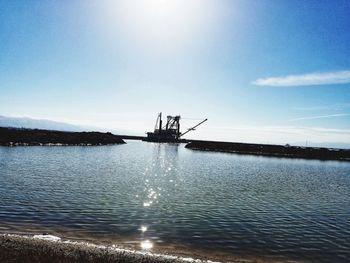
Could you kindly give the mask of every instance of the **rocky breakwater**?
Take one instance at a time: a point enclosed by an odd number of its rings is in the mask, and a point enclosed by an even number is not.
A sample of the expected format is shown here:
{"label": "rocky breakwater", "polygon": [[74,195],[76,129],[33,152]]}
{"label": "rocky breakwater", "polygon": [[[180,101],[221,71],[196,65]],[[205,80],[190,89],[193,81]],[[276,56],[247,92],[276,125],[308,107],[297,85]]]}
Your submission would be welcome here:
{"label": "rocky breakwater", "polygon": [[239,143],[224,142],[210,141],[192,141],[185,146],[185,148],[196,150],[233,153],[240,154],[260,155],[267,156],[279,157],[296,158],[311,159],[326,160],[331,160],[350,161],[350,149],[319,148],[313,147],[304,147],[285,145],[286,146],[278,145],[259,144]]}
{"label": "rocky breakwater", "polygon": [[126,143],[120,137],[111,133],[91,132],[75,132],[55,131],[51,130],[31,129],[20,129],[16,128],[0,127],[0,146],[23,146],[46,145],[102,145],[117,144],[121,144]]}

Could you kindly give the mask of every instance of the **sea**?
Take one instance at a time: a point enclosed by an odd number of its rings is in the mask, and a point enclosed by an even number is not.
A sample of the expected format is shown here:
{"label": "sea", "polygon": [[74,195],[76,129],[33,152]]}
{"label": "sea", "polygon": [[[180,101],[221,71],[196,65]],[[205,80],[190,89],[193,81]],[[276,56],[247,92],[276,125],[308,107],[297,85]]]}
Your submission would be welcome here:
{"label": "sea", "polygon": [[155,251],[165,250],[171,253],[184,250],[211,255],[232,255],[238,258],[304,262],[350,262],[350,162],[308,160],[268,157],[197,151],[186,149],[183,144],[152,143],[127,140],[127,144],[106,146],[36,146],[0,147],[0,233],[47,233],[78,240],[106,240],[126,247],[130,246],[140,250]]}

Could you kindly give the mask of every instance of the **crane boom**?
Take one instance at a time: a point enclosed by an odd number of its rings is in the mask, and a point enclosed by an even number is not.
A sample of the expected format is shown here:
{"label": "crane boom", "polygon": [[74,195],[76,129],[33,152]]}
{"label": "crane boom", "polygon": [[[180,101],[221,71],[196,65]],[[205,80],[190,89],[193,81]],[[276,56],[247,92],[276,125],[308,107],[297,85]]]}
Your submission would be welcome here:
{"label": "crane boom", "polygon": [[196,130],[194,129],[208,120],[209,119],[206,119],[202,121],[196,125],[190,128],[185,132],[181,134],[180,134],[179,138],[180,137],[186,134],[191,131]]}

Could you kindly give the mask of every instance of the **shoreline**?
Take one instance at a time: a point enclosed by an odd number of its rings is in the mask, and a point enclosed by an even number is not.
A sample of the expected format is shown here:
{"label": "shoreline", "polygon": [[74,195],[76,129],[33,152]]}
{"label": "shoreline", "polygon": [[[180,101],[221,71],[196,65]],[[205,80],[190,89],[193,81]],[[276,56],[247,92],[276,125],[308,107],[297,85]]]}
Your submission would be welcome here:
{"label": "shoreline", "polygon": [[89,146],[102,145],[121,144],[125,144],[125,141],[117,135],[111,133],[93,132],[78,132],[56,131],[52,130],[32,129],[13,128],[7,127],[0,127],[0,146],[10,146],[8,147],[17,146]]}
{"label": "shoreline", "polygon": [[[284,145],[245,143],[217,141],[195,140],[188,140],[182,139],[174,143],[186,143],[185,148],[192,150],[215,152],[231,153],[236,154],[283,158],[303,159],[327,161],[341,161],[350,162],[350,149],[343,149],[319,147],[310,147],[292,146],[288,144]],[[96,146],[122,144],[126,143],[124,139],[148,141],[147,138],[140,136],[116,135],[109,132],[105,133],[99,132],[72,132],[48,130],[18,128],[4,127],[0,127],[0,146],[6,146],[10,147],[17,146]]]}
{"label": "shoreline", "polygon": [[318,147],[305,147],[285,145],[286,146],[278,145],[259,144],[241,143],[228,142],[210,141],[190,141],[185,147],[185,148],[198,151],[217,152],[237,154],[244,155],[249,155],[271,157],[283,158],[302,159],[310,160],[333,161],[343,161],[350,162],[350,149],[316,148]]}
{"label": "shoreline", "polygon": [[223,262],[242,263],[286,262],[291,262],[287,260],[277,260],[253,258],[244,258],[233,256],[215,255],[211,258],[206,255],[198,255],[198,251],[190,254],[190,250],[186,252],[174,250],[175,253],[170,253],[166,250],[162,251],[139,250],[131,248],[125,248],[113,243],[103,244],[98,244],[81,240],[77,241],[62,238],[47,234],[36,235],[32,234],[6,234],[0,233],[0,262],[117,262],[170,263],[219,263]]}

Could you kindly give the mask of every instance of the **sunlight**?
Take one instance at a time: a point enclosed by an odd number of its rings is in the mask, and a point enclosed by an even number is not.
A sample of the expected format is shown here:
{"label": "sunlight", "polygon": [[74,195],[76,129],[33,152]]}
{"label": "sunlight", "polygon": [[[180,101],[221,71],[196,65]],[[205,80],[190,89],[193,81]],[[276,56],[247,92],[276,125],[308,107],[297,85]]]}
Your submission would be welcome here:
{"label": "sunlight", "polygon": [[151,241],[147,240],[143,241],[141,243],[141,248],[144,250],[149,250],[153,248],[153,243]]}
{"label": "sunlight", "polygon": [[146,226],[141,226],[140,230],[141,230],[142,233],[146,232],[148,229],[148,227]]}
{"label": "sunlight", "polygon": [[145,47],[159,51],[173,49],[178,49],[196,40],[197,35],[203,33],[207,29],[210,18],[215,9],[214,2],[206,0],[178,0],[174,1],[166,0],[151,0],[129,1],[112,1],[105,6],[106,10],[103,14],[103,19],[108,19],[109,26],[116,27],[118,31],[122,33],[123,37],[134,44],[140,44]]}
{"label": "sunlight", "polygon": [[150,2],[149,0],[150,4],[157,5],[169,4],[170,1],[168,0],[150,0]]}

